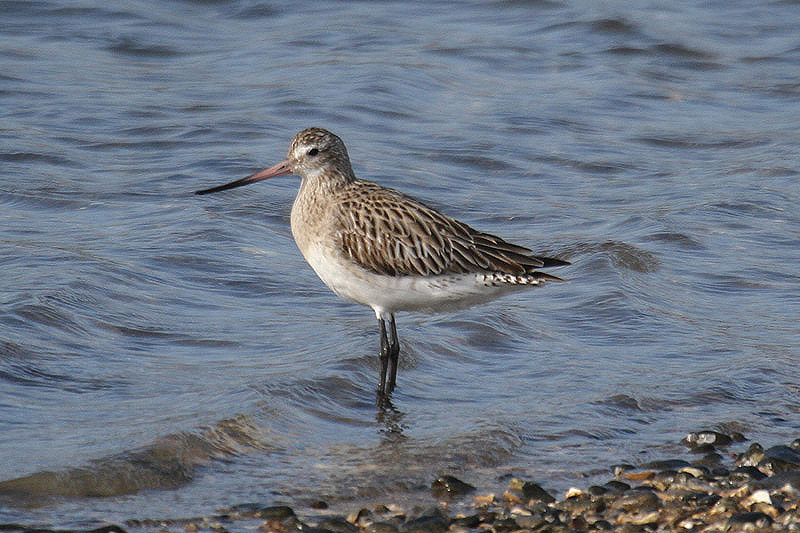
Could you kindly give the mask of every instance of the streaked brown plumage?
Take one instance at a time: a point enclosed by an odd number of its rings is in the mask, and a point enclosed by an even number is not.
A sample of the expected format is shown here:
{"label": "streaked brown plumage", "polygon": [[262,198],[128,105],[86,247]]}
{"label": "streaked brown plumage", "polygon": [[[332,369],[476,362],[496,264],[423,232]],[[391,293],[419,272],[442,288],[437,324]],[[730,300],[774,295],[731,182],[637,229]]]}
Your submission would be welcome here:
{"label": "streaked brown plumage", "polygon": [[[532,255],[532,250],[509,243],[498,237],[475,230],[466,224],[444,215],[409,196],[367,181],[356,179],[334,195],[331,203],[336,216],[342,249],[357,264],[376,273],[393,276],[430,276],[446,274],[464,274],[477,271],[500,272],[518,275],[534,275],[535,269],[566,264],[562,261]],[[539,271],[539,279],[563,281],[554,276]]]}

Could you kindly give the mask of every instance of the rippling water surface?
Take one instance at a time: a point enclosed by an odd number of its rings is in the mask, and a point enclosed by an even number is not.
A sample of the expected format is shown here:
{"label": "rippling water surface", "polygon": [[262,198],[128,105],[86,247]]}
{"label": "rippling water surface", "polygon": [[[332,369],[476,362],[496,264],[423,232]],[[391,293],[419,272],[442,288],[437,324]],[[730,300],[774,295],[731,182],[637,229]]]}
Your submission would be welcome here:
{"label": "rippling water surface", "polygon": [[[800,270],[800,165],[800,44],[797,3],[611,2],[394,3],[330,2],[301,8],[290,1],[102,2],[4,1],[0,10],[0,456],[0,521],[77,527],[103,520],[197,515],[247,501],[301,505],[320,498],[334,505],[417,497],[438,473],[454,473],[489,491],[500,485],[503,472],[535,480],[552,491],[608,479],[607,465],[682,455],[681,436],[702,428],[736,430],[767,444],[785,443],[800,432]],[[298,179],[289,177],[205,198],[191,191],[237,178],[281,160],[294,133],[311,125],[326,127],[346,140],[357,175],[408,192],[480,229],[573,262],[557,274],[570,280],[455,314],[398,316],[402,361],[393,410],[376,410],[378,332],[372,311],[337,299],[305,264],[290,236],[288,216]]]}

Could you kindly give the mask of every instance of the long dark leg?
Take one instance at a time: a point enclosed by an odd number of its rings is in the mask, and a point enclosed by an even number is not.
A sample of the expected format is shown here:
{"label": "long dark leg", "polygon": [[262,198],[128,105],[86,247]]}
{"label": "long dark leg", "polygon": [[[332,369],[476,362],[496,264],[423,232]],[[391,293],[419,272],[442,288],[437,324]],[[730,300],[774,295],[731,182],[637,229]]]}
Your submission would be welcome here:
{"label": "long dark leg", "polygon": [[387,393],[391,393],[395,389],[397,371],[400,348],[396,327],[394,315],[390,315],[390,329],[391,337],[389,340],[389,377],[387,385]]}
{"label": "long dark leg", "polygon": [[390,350],[389,343],[387,336],[385,321],[381,318],[379,318],[381,345],[379,353],[380,367],[380,382],[378,390],[378,401],[380,404],[384,396],[388,392],[386,389],[386,382],[387,370],[390,357]]}

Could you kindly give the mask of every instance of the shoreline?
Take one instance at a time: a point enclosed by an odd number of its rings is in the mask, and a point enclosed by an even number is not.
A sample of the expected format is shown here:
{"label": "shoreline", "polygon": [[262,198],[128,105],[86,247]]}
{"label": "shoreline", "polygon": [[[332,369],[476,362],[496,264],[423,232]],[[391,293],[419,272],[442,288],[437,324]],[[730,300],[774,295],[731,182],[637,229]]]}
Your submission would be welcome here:
{"label": "shoreline", "polygon": [[[305,531],[317,533],[419,533],[487,531],[491,532],[654,531],[708,532],[715,531],[800,531],[800,437],[787,445],[762,446],[754,442],[742,453],[728,452],[730,445],[747,440],[740,434],[727,434],[708,430],[689,434],[683,441],[697,460],[670,459],[650,462],[635,466],[624,463],[609,467],[611,479],[606,484],[570,489],[562,495],[551,494],[534,481],[513,478],[499,491],[491,492],[477,488],[455,477],[444,475],[432,480],[430,496],[426,504],[406,506],[401,502],[385,502],[355,509],[346,514],[337,514],[322,500],[296,507],[247,503],[233,506],[203,517],[126,520],[124,524],[108,524],[82,531],[97,533],[114,533],[140,531],[183,532],[211,531],[217,533],[240,531],[276,532]],[[75,531],[17,524],[0,524],[0,532],[41,533]]]}

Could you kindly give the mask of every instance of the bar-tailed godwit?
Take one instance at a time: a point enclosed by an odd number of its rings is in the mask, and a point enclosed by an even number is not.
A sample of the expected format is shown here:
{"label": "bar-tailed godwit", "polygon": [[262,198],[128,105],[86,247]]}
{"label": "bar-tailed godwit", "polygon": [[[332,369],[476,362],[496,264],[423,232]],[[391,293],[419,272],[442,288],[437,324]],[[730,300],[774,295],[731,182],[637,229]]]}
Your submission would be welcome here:
{"label": "bar-tailed godwit", "polygon": [[300,175],[302,180],[291,211],[291,230],[300,251],[323,282],[340,297],[371,307],[379,321],[381,344],[379,355],[380,365],[379,403],[394,390],[400,348],[394,316],[397,311],[435,312],[466,307],[491,300],[508,293],[545,282],[564,280],[537,269],[570,264],[563,260],[535,255],[527,248],[509,243],[498,237],[475,230],[466,224],[442,214],[407,195],[358,178],[354,175],[345,145],[339,137],[321,128],[309,128],[297,134],[291,143],[287,159],[267,169],[233,182],[196,192],[205,195],[286,174]]}

